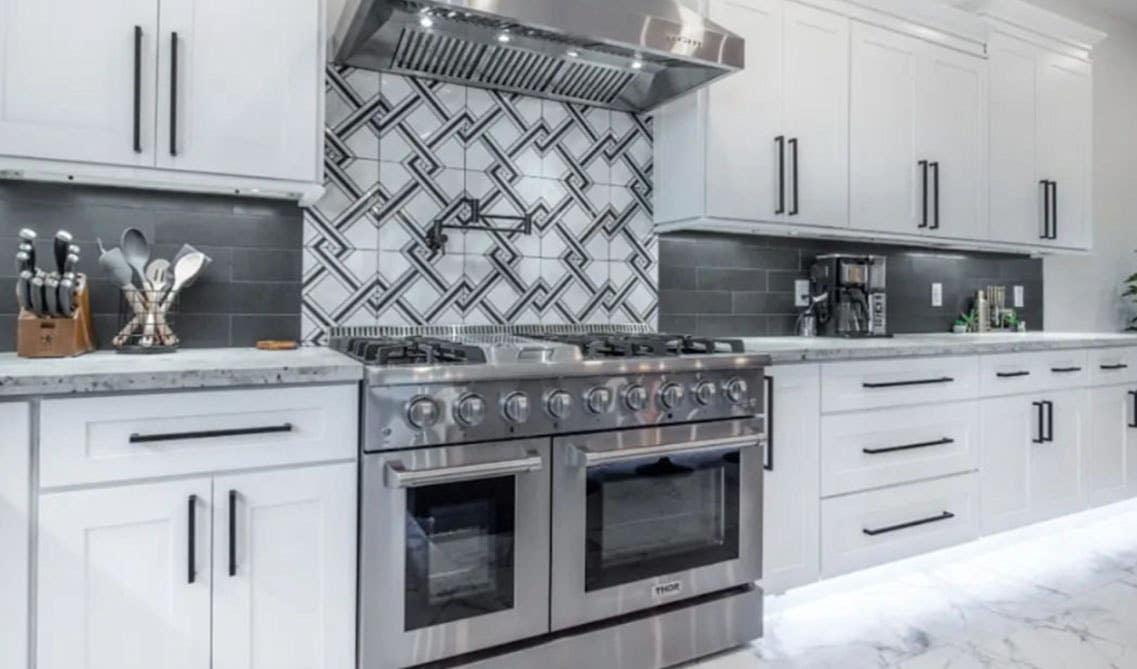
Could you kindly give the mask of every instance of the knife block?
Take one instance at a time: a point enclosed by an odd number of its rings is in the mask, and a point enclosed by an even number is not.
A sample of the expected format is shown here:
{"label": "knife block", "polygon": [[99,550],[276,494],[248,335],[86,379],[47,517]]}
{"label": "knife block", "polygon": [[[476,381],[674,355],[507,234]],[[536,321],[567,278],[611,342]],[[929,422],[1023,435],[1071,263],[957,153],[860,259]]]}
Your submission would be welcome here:
{"label": "knife block", "polygon": [[22,357],[37,358],[51,358],[74,357],[96,350],[96,342],[90,305],[89,291],[85,285],[74,294],[76,309],[72,317],[41,318],[26,310],[22,310],[17,320],[17,354]]}

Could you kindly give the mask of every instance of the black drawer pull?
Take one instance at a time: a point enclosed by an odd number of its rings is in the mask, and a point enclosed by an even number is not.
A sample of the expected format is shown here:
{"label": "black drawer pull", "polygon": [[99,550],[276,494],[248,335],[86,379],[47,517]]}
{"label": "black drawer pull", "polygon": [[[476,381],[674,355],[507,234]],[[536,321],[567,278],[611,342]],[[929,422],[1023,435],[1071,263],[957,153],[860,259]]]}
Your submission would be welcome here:
{"label": "black drawer pull", "polygon": [[135,433],[130,435],[129,443],[144,443],[165,441],[214,438],[260,434],[289,432],[293,430],[293,424],[286,423],[281,425],[249,428],[240,428],[206,431],[197,431],[174,433],[150,434],[143,434]]}
{"label": "black drawer pull", "polygon": [[868,383],[868,382],[862,384],[863,388],[874,389],[913,386],[939,384],[955,382],[953,377],[941,377],[941,378],[891,382]]}
{"label": "black drawer pull", "polygon": [[1051,368],[1051,373],[1073,373],[1082,371],[1082,367],[1063,367],[1059,368]]}
{"label": "black drawer pull", "polygon": [[945,510],[942,514],[935,516],[905,523],[876,529],[863,529],[864,534],[870,536],[876,536],[884,534],[947,520],[954,518],[956,515]]}
{"label": "black drawer pull", "polygon": [[187,558],[187,582],[191,584],[195,583],[196,573],[196,511],[197,495],[191,494],[188,499],[188,525]]}
{"label": "black drawer pull", "polygon": [[938,440],[917,443],[899,446],[875,449],[866,448],[862,449],[863,453],[872,455],[889,453],[931,447],[953,444],[956,440],[949,438],[943,438]]}
{"label": "black drawer pull", "polygon": [[231,578],[236,575],[237,568],[236,557],[236,514],[237,494],[236,490],[230,490],[228,497],[229,501],[228,536],[228,574]]}
{"label": "black drawer pull", "polygon": [[1129,391],[1128,394],[1132,401],[1133,419],[1128,423],[1128,427],[1132,429],[1137,429],[1137,391]]}
{"label": "black drawer pull", "polygon": [[766,386],[766,416],[767,438],[767,456],[764,465],[765,471],[774,471],[775,440],[774,435],[775,426],[774,389],[774,378],[770,376],[765,376],[764,379]]}
{"label": "black drawer pull", "polygon": [[997,372],[996,375],[999,378],[1009,378],[1024,377],[1028,376],[1032,373],[1028,371],[1016,371],[1014,372]]}
{"label": "black drawer pull", "polygon": [[1104,364],[1099,366],[1101,370],[1110,371],[1121,370],[1129,368],[1127,364],[1112,364],[1106,365]]}
{"label": "black drawer pull", "polygon": [[141,26],[135,25],[134,30],[133,90],[132,106],[133,116],[133,152],[142,153],[141,136],[141,96],[142,74],[142,48],[143,30]]}

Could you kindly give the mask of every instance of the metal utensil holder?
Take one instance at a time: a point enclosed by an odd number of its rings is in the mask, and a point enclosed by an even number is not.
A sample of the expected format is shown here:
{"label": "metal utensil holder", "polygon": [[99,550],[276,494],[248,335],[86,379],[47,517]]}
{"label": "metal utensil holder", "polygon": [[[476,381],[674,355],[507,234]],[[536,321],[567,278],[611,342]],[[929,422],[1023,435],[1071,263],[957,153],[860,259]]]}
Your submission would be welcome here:
{"label": "metal utensil holder", "polygon": [[170,353],[179,350],[180,340],[174,330],[179,298],[177,294],[165,289],[137,289],[132,287],[121,290],[119,304],[119,331],[112,343],[119,353],[142,354]]}

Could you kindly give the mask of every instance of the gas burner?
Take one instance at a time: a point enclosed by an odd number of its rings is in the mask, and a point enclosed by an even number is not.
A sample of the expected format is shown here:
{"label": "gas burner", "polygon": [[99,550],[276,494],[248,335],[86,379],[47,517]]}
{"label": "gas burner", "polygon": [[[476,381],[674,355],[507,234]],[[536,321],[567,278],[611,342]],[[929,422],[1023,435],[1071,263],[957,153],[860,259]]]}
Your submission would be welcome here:
{"label": "gas burner", "polygon": [[568,344],[578,347],[584,357],[589,359],[633,357],[661,357],[687,355],[706,355],[720,353],[742,353],[744,349],[743,341],[736,339],[724,339],[664,334],[626,334],[586,333],[563,335],[539,335],[535,338]]}
{"label": "gas burner", "polygon": [[364,363],[382,366],[411,365],[480,364],[487,362],[482,348],[450,340],[427,337],[364,337],[333,339],[332,347],[343,352]]}

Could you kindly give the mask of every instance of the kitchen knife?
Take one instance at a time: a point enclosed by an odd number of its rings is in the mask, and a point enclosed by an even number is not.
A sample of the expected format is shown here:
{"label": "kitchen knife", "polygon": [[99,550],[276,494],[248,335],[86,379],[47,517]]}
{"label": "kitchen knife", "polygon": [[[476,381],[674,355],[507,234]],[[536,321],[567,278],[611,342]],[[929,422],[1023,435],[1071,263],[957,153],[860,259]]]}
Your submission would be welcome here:
{"label": "kitchen knife", "polygon": [[31,289],[30,302],[32,306],[32,311],[41,318],[45,316],[44,291],[44,280],[42,276],[35,276],[31,282]]}
{"label": "kitchen knife", "polygon": [[65,263],[70,251],[73,239],[72,234],[65,230],[59,230],[54,237],[54,254],[57,270],[60,275],[66,272],[65,267]]}
{"label": "kitchen knife", "polygon": [[44,307],[47,316],[52,317],[59,315],[58,304],[58,297],[59,279],[53,275],[48,275],[44,282]]}
{"label": "kitchen knife", "polygon": [[32,287],[31,283],[34,276],[33,272],[29,270],[25,270],[20,273],[17,285],[22,287],[23,293],[21,302],[25,309],[31,312],[32,308],[31,295]]}
{"label": "kitchen knife", "polygon": [[60,315],[65,317],[69,317],[73,316],[74,310],[73,304],[74,292],[74,280],[71,275],[67,275],[60,281],[58,294],[59,302],[58,306]]}
{"label": "kitchen knife", "polygon": [[18,273],[27,270],[31,270],[30,257],[28,253],[24,251],[19,251],[16,255],[16,270]]}
{"label": "kitchen knife", "polygon": [[24,228],[19,231],[18,235],[22,242],[26,242],[29,248],[28,251],[30,269],[34,270],[36,263],[36,256],[34,246],[37,235],[32,229]]}
{"label": "kitchen knife", "polygon": [[30,276],[30,272],[25,271],[21,271],[16,283],[16,292],[17,302],[22,312],[30,310],[27,281]]}

